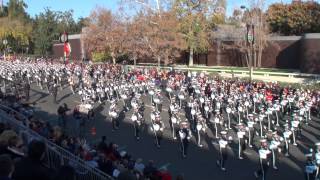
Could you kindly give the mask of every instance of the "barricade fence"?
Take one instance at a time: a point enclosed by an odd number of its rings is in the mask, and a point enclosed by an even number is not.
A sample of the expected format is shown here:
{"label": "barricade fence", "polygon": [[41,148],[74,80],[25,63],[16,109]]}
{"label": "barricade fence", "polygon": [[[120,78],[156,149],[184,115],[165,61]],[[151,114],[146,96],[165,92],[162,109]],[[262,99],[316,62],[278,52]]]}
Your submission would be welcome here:
{"label": "barricade fence", "polygon": [[[85,161],[50,141],[29,128],[26,123],[28,122],[26,117],[20,113],[9,107],[0,104],[0,121],[9,125],[15,132],[19,132],[25,144],[27,144],[35,139],[44,142],[46,145],[46,156],[43,161],[44,165],[53,170],[57,170],[64,165],[68,165],[74,168],[76,172],[76,180],[111,180],[115,179],[100,170],[92,167],[88,165]],[[24,118],[24,119],[17,120],[12,116],[17,115]]]}
{"label": "barricade fence", "polygon": [[[213,73],[238,74],[244,75],[248,77],[249,77],[251,71],[247,70],[241,70],[231,69],[227,67],[226,68],[218,67],[219,68],[201,66],[197,67],[177,66],[165,66],[145,65],[135,65],[137,66],[131,65],[125,65],[125,69],[127,70],[135,68],[142,68],[146,69],[157,68],[168,70],[194,71],[197,72],[205,71],[209,73]],[[253,71],[253,75],[264,76],[279,76],[291,78],[307,78],[311,79],[320,80],[320,75],[316,74],[310,74],[295,72],[271,72],[267,70],[260,70],[258,71]]]}

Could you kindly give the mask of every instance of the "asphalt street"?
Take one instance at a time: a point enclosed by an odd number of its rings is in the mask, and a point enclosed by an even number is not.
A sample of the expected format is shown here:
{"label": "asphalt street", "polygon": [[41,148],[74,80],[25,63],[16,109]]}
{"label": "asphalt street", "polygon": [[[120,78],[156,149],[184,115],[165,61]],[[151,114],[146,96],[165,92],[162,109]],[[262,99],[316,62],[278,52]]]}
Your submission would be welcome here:
{"label": "asphalt street", "polygon": [[[99,141],[102,135],[106,136],[108,142],[114,142],[118,144],[121,149],[126,151],[135,158],[142,158],[145,163],[149,160],[155,160],[157,167],[166,166],[174,177],[179,174],[183,174],[186,180],[255,180],[253,173],[258,167],[258,154],[256,150],[252,149],[247,150],[245,159],[241,160],[237,159],[237,149],[238,145],[235,139],[229,150],[229,157],[226,163],[227,172],[222,171],[215,165],[218,158],[218,147],[213,134],[215,132],[208,128],[207,136],[202,140],[203,148],[198,147],[196,141],[196,136],[194,135],[190,144],[187,158],[183,159],[179,150],[180,145],[179,140],[173,140],[171,131],[168,120],[169,118],[168,111],[169,105],[169,99],[164,99],[161,117],[165,124],[164,140],[162,142],[160,150],[155,146],[153,134],[148,125],[143,132],[140,141],[136,141],[134,137],[134,129],[130,119],[132,111],[121,114],[122,118],[120,125],[120,129],[115,132],[111,131],[111,123],[107,114],[110,103],[106,101],[101,104],[95,104],[95,120],[86,123],[85,127],[77,127],[69,114],[67,125],[67,131],[72,135],[79,135],[83,136],[90,142],[95,143]],[[318,140],[320,135],[320,119],[313,118],[311,123],[307,126],[303,126],[302,138],[298,140],[298,146],[291,145],[291,155],[289,158],[285,157],[279,157],[278,166],[279,170],[277,171],[270,168],[267,174],[267,179],[278,180],[300,180],[304,179],[304,175],[303,171],[305,158],[304,153],[308,152],[308,146]],[[65,103],[72,109],[80,102],[80,96],[72,94],[69,88],[59,89],[57,99],[59,104],[53,103],[53,97],[43,90],[33,84],[30,94],[30,102],[35,102],[36,115],[37,117],[50,122],[52,125],[56,124],[58,119],[57,110],[59,105]],[[150,124],[150,96],[142,96],[146,105],[145,116],[147,124]],[[91,135],[90,129],[94,127],[98,130],[96,136]],[[183,119],[184,117],[183,109],[179,113]]]}

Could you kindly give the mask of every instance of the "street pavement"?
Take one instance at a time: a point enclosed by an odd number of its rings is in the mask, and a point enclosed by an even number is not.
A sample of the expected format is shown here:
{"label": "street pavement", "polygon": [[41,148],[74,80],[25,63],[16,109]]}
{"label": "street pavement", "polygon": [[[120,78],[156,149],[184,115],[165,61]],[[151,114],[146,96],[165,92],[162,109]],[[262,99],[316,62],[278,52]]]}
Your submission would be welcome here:
{"label": "street pavement", "polygon": [[[107,142],[114,142],[118,144],[121,149],[126,151],[135,158],[142,158],[146,164],[149,160],[155,160],[157,167],[161,167],[166,166],[175,178],[179,174],[183,174],[186,180],[251,180],[255,179],[253,172],[259,168],[259,162],[257,150],[248,149],[244,160],[237,159],[237,148],[236,139],[229,149],[229,156],[226,165],[227,171],[223,172],[215,165],[218,158],[218,144],[214,138],[214,132],[209,127],[207,135],[202,141],[204,146],[201,148],[197,146],[196,140],[196,136],[194,135],[190,144],[187,158],[182,158],[180,150],[180,145],[179,140],[173,140],[168,120],[169,118],[168,111],[169,105],[169,100],[165,97],[162,108],[161,117],[165,124],[164,139],[159,150],[155,145],[154,136],[148,125],[143,131],[139,142],[134,139],[134,129],[130,119],[132,111],[121,114],[120,130],[115,131],[111,131],[111,122],[107,114],[110,103],[106,101],[101,104],[95,104],[95,118],[92,122],[87,122],[84,127],[78,127],[70,114],[67,120],[67,132],[72,135],[77,136],[79,135],[84,137],[93,144],[98,142],[104,134],[107,138]],[[298,140],[298,146],[290,145],[291,157],[280,157],[278,163],[278,171],[269,168],[267,175],[267,179],[278,180],[300,180],[304,179],[303,171],[305,158],[304,154],[308,152],[308,147],[319,139],[320,133],[320,119],[313,118],[312,122],[307,126],[303,126],[302,138]],[[79,95],[73,95],[69,88],[59,89],[57,98],[58,104],[53,103],[53,97],[46,92],[33,84],[30,93],[30,103],[35,102],[36,117],[48,121],[53,125],[57,124],[58,115],[57,114],[57,107],[65,102],[71,110],[81,101]],[[151,109],[149,96],[142,96],[146,105],[145,114],[146,124],[150,125],[150,115]],[[89,130],[94,127],[98,131],[94,137]],[[182,109],[179,116],[185,118]]]}

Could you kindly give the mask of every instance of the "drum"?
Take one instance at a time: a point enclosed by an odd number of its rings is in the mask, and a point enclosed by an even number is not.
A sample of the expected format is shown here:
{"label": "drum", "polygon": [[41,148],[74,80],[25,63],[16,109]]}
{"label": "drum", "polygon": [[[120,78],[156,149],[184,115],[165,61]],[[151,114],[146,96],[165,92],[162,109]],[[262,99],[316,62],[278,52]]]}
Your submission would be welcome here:
{"label": "drum", "polygon": [[153,128],[155,131],[159,131],[160,129],[160,125],[156,124],[153,124]]}
{"label": "drum", "polygon": [[180,95],[177,97],[181,100],[184,100],[185,98],[185,96],[184,95]]}
{"label": "drum", "polygon": [[113,118],[116,118],[118,114],[114,111],[113,111],[109,113],[111,114],[109,115]]}
{"label": "drum", "polygon": [[244,104],[247,108],[249,106],[249,102],[247,101],[246,100]]}
{"label": "drum", "polygon": [[249,121],[248,123],[248,127],[251,128],[253,127],[254,123],[255,122]]}
{"label": "drum", "polygon": [[154,95],[155,92],[152,90],[150,90],[149,93],[149,95],[152,95],[150,96]]}
{"label": "drum", "polygon": [[204,98],[202,96],[200,99],[201,104],[202,103],[204,103]]}
{"label": "drum", "polygon": [[126,94],[122,94],[121,97],[122,99],[126,100],[128,98]]}
{"label": "drum", "polygon": [[175,118],[174,115],[171,119],[172,123],[176,124],[177,122],[177,118]]}
{"label": "drum", "polygon": [[202,129],[202,125],[201,124],[197,124],[196,129],[197,127],[198,132],[199,131]]}
{"label": "drum", "polygon": [[166,91],[169,93],[173,92],[171,91],[173,90],[169,87],[165,89],[167,90]]}
{"label": "drum", "polygon": [[213,94],[211,94],[211,98],[214,99],[215,99],[215,95]]}
{"label": "drum", "polygon": [[291,131],[285,131],[283,134],[283,135],[287,140],[289,138],[292,133]]}
{"label": "drum", "polygon": [[239,106],[238,108],[239,112],[242,112],[243,110],[242,106]]}
{"label": "drum", "polygon": [[259,157],[262,159],[267,159],[267,155],[270,154],[270,150],[260,149],[259,152]]}
{"label": "drum", "polygon": [[240,131],[238,132],[237,133],[237,137],[239,138],[243,138],[245,134],[245,132]]}
{"label": "drum", "polygon": [[138,119],[136,115],[134,113],[131,118],[132,121],[134,122]]}
{"label": "drum", "polygon": [[89,110],[86,106],[87,105],[79,105],[79,112],[84,114],[88,114]]}
{"label": "drum", "polygon": [[156,98],[155,97],[154,101],[156,104],[160,104],[160,99]]}
{"label": "drum", "polygon": [[297,128],[299,125],[299,121],[292,121],[291,123],[292,127]]}
{"label": "drum", "polygon": [[220,109],[221,105],[221,103],[219,102],[216,103],[217,109]]}
{"label": "drum", "polygon": [[89,104],[85,104],[84,106],[85,108],[90,110],[93,109],[93,105]]}
{"label": "drum", "polygon": [[155,116],[156,117],[154,113],[152,113],[151,116],[151,120],[155,120]]}

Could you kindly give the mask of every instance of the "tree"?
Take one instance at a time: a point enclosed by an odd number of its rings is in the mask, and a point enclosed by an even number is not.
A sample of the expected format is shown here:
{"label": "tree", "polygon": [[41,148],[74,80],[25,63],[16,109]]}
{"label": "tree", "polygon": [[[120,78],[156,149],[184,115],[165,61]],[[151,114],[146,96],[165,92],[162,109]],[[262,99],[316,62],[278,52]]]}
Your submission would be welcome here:
{"label": "tree", "polygon": [[26,11],[24,10],[28,7],[26,3],[22,0],[10,0],[8,3],[7,7],[8,9],[8,17],[11,19],[17,19],[23,21],[25,23],[27,23],[30,19],[30,18]]}
{"label": "tree", "polygon": [[128,5],[132,9],[137,11],[137,14],[132,19],[128,18],[129,19],[127,35],[126,45],[128,45],[126,49],[127,53],[133,58],[135,64],[136,60],[139,56],[146,58],[153,58],[158,64],[159,67],[162,61],[166,64],[173,63],[176,58],[180,56],[182,52],[186,49],[186,44],[184,39],[182,33],[179,32],[180,22],[172,8],[172,4],[168,1],[164,0],[159,0],[153,1],[154,3],[150,1],[139,1],[127,0],[124,5]]}
{"label": "tree", "polygon": [[[66,11],[59,11],[55,12],[56,14],[56,16],[57,26],[55,31],[58,32],[62,33],[63,32],[68,32],[68,34],[73,34],[80,33],[83,26],[83,24],[82,25],[77,23],[73,18],[73,10],[70,10]],[[85,19],[80,19],[78,23],[83,23],[84,20]],[[82,20],[82,22],[80,22],[80,20]]]}
{"label": "tree", "polygon": [[249,0],[250,8],[247,8],[241,13],[238,11],[233,14],[236,16],[231,19],[237,19],[240,21],[234,25],[229,31],[223,30],[223,33],[230,37],[229,39],[233,39],[233,44],[224,46],[230,49],[237,50],[241,56],[245,58],[246,64],[250,70],[250,79],[252,79],[253,68],[261,67],[262,61],[262,53],[264,49],[267,45],[267,40],[269,32],[265,14],[262,10],[264,4],[264,0]]}
{"label": "tree", "polygon": [[284,35],[301,35],[305,33],[313,33],[320,32],[320,4],[316,2],[297,2],[290,4],[285,4],[277,3],[270,6],[267,11],[267,21],[269,24],[272,32]]}
{"label": "tree", "polygon": [[[10,0],[7,5],[2,8],[0,14],[0,38],[1,40],[5,39],[9,42],[8,43],[7,47],[11,47],[9,48],[14,52],[23,52],[25,48],[29,46],[30,42],[32,29],[29,16],[28,15],[24,9],[28,6],[21,0]],[[1,47],[2,51],[4,48],[2,45]]]}
{"label": "tree", "polygon": [[32,28],[29,24],[25,24],[18,20],[11,20],[7,17],[3,17],[5,18],[0,18],[0,39],[7,39],[8,41],[8,47],[12,47],[10,48],[15,52],[19,52],[23,51],[22,47],[28,47],[31,36]]}
{"label": "tree", "polygon": [[148,25],[147,30],[145,34],[145,41],[153,55],[153,56],[157,61],[159,66],[162,58],[165,64],[172,63],[175,58],[180,56],[183,50],[187,49],[186,43],[183,37],[183,34],[179,32],[179,27],[180,23],[175,15],[175,12],[171,11],[162,12],[160,17],[158,14],[154,14],[148,15],[149,19],[147,25]]}
{"label": "tree", "polygon": [[33,36],[33,40],[35,44],[35,53],[43,56],[48,55],[51,53],[52,49],[52,42],[55,38],[56,40],[57,15],[55,12],[47,8],[44,13],[41,13],[35,17],[35,22]]}
{"label": "tree", "polygon": [[208,48],[210,44],[209,39],[209,35],[211,34],[211,30],[212,24],[208,20],[208,16],[215,14],[215,9],[221,4],[216,3],[221,1],[215,1],[215,3],[211,0],[176,0],[173,7],[180,22],[180,32],[184,34],[184,37],[187,43],[189,51],[189,66],[193,66],[193,57],[194,53],[200,53],[207,52]]}
{"label": "tree", "polygon": [[135,16],[134,16],[132,20],[127,22],[126,41],[124,48],[125,53],[127,53],[130,58],[133,59],[135,65],[138,58],[143,58],[148,55],[150,55],[148,49],[148,47],[144,40],[145,36],[146,28],[146,19],[144,14],[140,12]]}
{"label": "tree", "polygon": [[113,63],[116,63],[116,59],[118,55],[122,54],[123,52],[122,48],[124,43],[125,37],[125,32],[126,30],[120,18],[112,14],[111,11],[101,7],[97,7],[91,14],[88,21],[88,25],[85,32],[82,37],[84,42],[91,45],[89,46],[87,45],[89,53],[96,51],[105,52],[109,52],[112,58]]}

